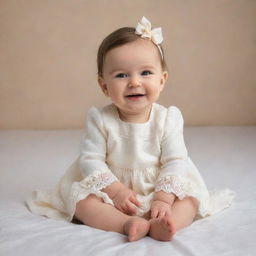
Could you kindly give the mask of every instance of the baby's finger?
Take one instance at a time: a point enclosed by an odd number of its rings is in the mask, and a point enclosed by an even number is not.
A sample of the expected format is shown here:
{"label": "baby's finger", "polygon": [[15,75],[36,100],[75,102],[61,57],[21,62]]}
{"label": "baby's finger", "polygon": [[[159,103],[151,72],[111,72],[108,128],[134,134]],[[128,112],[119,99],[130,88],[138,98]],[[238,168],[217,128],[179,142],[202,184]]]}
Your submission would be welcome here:
{"label": "baby's finger", "polygon": [[121,208],[118,208],[118,210],[125,214],[127,214],[126,209],[123,208],[123,207],[119,207]]}
{"label": "baby's finger", "polygon": [[124,209],[124,213],[128,215],[134,215],[134,213],[133,209],[131,209],[128,205],[127,203],[123,208]]}
{"label": "baby's finger", "polygon": [[135,215],[137,212],[137,210],[133,203],[129,202],[127,202],[126,206],[128,211],[130,212],[128,213]]}
{"label": "baby's finger", "polygon": [[124,201],[121,205],[121,211],[126,214],[129,214],[129,211],[126,203]]}
{"label": "baby's finger", "polygon": [[130,199],[130,201],[134,204],[139,207],[141,207],[141,204],[136,197],[137,196],[132,196]]}
{"label": "baby's finger", "polygon": [[165,211],[161,210],[160,212],[159,210],[158,218],[163,218],[165,215]]}
{"label": "baby's finger", "polygon": [[151,210],[151,218],[157,218],[158,214],[158,210],[154,208]]}

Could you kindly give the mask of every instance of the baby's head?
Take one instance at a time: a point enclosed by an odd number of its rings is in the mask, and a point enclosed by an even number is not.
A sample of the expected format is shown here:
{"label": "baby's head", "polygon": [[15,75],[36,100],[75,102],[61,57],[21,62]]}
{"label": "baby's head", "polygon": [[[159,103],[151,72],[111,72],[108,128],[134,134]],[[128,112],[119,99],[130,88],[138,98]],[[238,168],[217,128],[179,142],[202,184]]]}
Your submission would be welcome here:
{"label": "baby's head", "polygon": [[[152,104],[158,100],[160,94],[163,89],[168,76],[167,69],[164,57],[163,50],[160,45],[162,39],[161,28],[152,30],[149,22],[144,26],[139,23],[136,29],[131,27],[126,27],[118,29],[105,38],[99,47],[97,59],[98,69],[98,81],[102,90],[111,100],[113,104],[117,106],[121,119],[126,120],[128,116],[140,116],[138,123],[147,120]],[[140,21],[148,21],[145,18]]]}
{"label": "baby's head", "polygon": [[[117,47],[119,47],[126,44],[134,42],[142,38],[141,36],[135,33],[136,31],[137,30],[133,27],[125,27],[118,29],[113,32],[106,37],[102,42],[98,50],[97,59],[98,76],[102,77],[103,75],[104,64],[107,53],[111,50]],[[158,49],[159,53],[159,57],[161,65],[163,71],[167,71],[167,67],[166,63],[163,49],[161,45],[156,46],[152,41],[151,43],[155,45],[155,47],[159,47]]]}

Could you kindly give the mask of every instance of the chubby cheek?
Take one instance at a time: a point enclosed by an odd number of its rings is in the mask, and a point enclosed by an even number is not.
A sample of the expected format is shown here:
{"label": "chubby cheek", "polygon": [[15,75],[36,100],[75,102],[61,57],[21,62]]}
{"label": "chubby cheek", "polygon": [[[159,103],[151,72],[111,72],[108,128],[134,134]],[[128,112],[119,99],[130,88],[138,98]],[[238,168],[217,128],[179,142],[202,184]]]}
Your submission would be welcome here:
{"label": "chubby cheek", "polygon": [[124,92],[123,93],[122,87],[121,87],[117,85],[112,85],[108,88],[109,94],[109,95],[113,100],[117,100],[121,98],[119,97],[122,97]]}
{"label": "chubby cheek", "polygon": [[153,85],[149,86],[147,92],[148,90],[148,95],[152,97],[156,97],[160,94],[162,86],[158,83],[154,83],[156,84],[151,84]]}

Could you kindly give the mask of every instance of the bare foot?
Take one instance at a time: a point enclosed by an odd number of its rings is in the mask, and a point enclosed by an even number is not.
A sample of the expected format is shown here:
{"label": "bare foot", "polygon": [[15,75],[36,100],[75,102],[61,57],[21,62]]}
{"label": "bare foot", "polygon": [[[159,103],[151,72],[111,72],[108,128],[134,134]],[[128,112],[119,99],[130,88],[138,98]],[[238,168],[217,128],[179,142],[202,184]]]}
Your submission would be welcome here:
{"label": "bare foot", "polygon": [[146,236],[149,231],[150,227],[150,222],[140,217],[134,216],[130,218],[129,218],[124,225],[124,231],[128,236],[128,240],[131,241],[129,242],[138,240]]}
{"label": "bare foot", "polygon": [[150,225],[151,223],[150,229],[149,236],[157,240],[164,241],[170,241],[176,232],[176,229],[172,219],[169,217],[166,216],[162,218],[155,218],[150,220]]}

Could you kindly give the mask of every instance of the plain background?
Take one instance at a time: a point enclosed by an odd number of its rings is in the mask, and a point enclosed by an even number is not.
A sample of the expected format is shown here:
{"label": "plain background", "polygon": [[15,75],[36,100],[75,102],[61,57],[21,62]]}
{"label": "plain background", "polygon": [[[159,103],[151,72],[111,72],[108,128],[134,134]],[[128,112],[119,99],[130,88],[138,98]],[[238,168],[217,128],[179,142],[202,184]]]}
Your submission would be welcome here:
{"label": "plain background", "polygon": [[181,109],[185,120],[185,125],[256,125],[256,1],[252,0],[135,0],[6,0],[0,0],[0,129],[57,129],[82,128],[88,109],[92,106],[102,106],[109,102],[101,92],[97,83],[96,56],[98,47],[104,37],[117,28],[125,26],[135,26],[142,16],[146,16],[152,23],[153,27],[162,27],[164,35],[164,45],[169,71],[169,79],[158,103],[166,106],[175,105]]}

